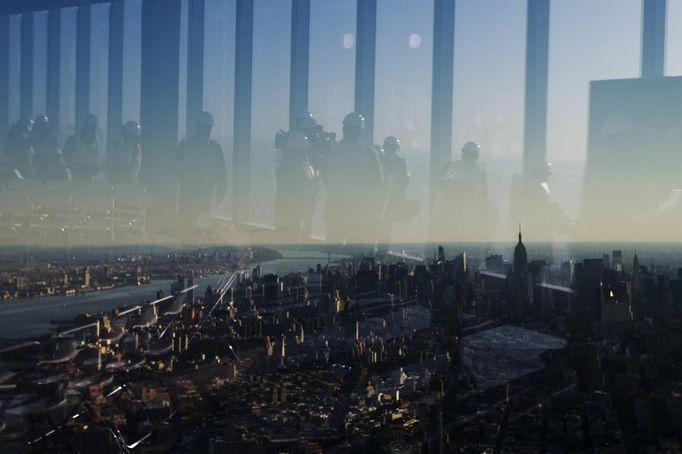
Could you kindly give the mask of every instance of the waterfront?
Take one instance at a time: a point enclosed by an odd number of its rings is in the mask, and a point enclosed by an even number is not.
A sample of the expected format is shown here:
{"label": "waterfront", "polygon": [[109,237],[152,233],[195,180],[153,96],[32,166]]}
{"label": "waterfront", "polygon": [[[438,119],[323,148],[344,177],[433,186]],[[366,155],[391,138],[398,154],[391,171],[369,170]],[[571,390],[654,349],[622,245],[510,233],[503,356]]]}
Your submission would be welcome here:
{"label": "waterfront", "polygon": [[[123,287],[80,295],[72,296],[53,296],[11,301],[0,305],[0,338],[22,338],[42,336],[48,333],[52,325],[51,320],[72,320],[78,313],[87,312],[100,312],[110,310],[119,305],[127,304],[132,305],[145,300],[152,300],[158,290],[162,289],[168,294],[172,280],[168,279],[154,281],[150,284],[135,286]],[[209,284],[216,282],[219,276],[212,276],[197,279],[196,283],[203,289]]]}
{"label": "waterfront", "polygon": [[[53,296],[11,301],[0,305],[0,338],[25,338],[42,336],[50,332],[52,320],[72,320],[78,313],[89,312],[97,313],[110,310],[119,305],[133,305],[145,300],[153,300],[158,290],[169,293],[172,279],[157,279],[150,284],[117,288],[73,296]],[[262,273],[285,273],[291,271],[304,271],[320,262],[325,264],[329,256],[325,252],[287,248],[281,248],[282,258],[261,263]],[[199,286],[198,291],[203,292],[207,285],[214,285],[220,276],[215,275],[195,279],[195,284]],[[334,254],[331,259],[339,259],[340,255]],[[252,266],[259,265],[255,262]]]}

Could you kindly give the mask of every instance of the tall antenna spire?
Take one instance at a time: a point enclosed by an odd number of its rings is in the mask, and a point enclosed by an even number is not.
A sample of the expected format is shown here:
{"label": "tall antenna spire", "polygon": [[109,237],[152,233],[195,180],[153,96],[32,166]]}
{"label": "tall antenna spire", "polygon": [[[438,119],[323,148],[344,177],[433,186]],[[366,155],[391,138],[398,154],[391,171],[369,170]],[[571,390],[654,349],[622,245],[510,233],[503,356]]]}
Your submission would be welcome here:
{"label": "tall antenna spire", "polygon": [[522,241],[522,236],[521,223],[519,220],[519,230],[518,235],[519,243],[523,242]]}

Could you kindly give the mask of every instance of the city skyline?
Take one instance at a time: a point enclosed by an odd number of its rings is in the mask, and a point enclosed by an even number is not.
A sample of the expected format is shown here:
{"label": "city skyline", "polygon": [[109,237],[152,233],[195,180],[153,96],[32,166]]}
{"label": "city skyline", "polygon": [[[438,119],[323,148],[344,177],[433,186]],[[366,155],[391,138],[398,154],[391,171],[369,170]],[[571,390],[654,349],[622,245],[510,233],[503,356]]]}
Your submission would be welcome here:
{"label": "city skyline", "polygon": [[682,59],[682,0],[0,0],[0,452],[5,453],[414,453],[682,453]]}

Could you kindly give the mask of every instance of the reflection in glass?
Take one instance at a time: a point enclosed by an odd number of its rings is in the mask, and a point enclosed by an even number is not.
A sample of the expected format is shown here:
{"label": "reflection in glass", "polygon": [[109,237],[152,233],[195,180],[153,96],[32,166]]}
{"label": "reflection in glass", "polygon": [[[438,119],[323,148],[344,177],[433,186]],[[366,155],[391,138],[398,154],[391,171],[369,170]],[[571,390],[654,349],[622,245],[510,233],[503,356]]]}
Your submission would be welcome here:
{"label": "reflection in glass", "polygon": [[122,111],[122,121],[139,121],[140,113],[141,64],[141,10],[142,0],[129,0],[124,3],[124,23],[123,46],[123,88]]}
{"label": "reflection in glass", "polygon": [[[91,51],[90,74],[90,101],[89,112],[97,116],[100,126],[99,131],[100,139],[106,144],[107,137],[106,124],[107,124],[108,82],[109,29],[109,6],[104,4],[99,4],[91,6]],[[105,147],[100,147],[100,163],[104,162],[105,156]]]}
{"label": "reflection in glass", "polygon": [[33,64],[33,114],[46,113],[47,72],[47,11],[42,11],[34,13],[34,41]]}
{"label": "reflection in glass", "polygon": [[76,58],[76,32],[77,12],[76,8],[68,8],[62,10],[61,15],[60,70],[60,133],[61,144],[70,135],[75,131],[75,102]]}
{"label": "reflection in glass", "polygon": [[251,190],[250,195],[251,221],[272,226],[274,219],[273,202],[275,190],[274,179],[275,155],[274,136],[277,129],[286,129],[288,125],[289,101],[291,14],[291,0],[273,2],[266,0],[254,0],[253,58],[252,133],[251,168]]}
{"label": "reflection in glass", "polygon": [[640,70],[641,12],[641,0],[604,0],[597,2],[586,0],[576,0],[571,2],[553,2],[550,12],[550,25],[547,159],[551,160],[555,195],[559,203],[572,218],[578,213],[579,193],[575,188],[580,187],[582,180],[583,165],[586,155],[589,97],[589,82],[595,80],[638,77]]}
{"label": "reflection in glass", "polygon": [[[227,165],[227,182],[232,181],[232,164],[234,101],[235,41],[236,1],[206,0],[205,5],[204,75],[203,109],[212,113],[215,119],[215,125],[212,132],[212,138],[219,143],[224,152]],[[230,211],[231,198],[228,193],[224,200],[222,215],[227,215]],[[232,186],[228,183],[228,192]]]}
{"label": "reflection in glass", "polygon": [[[433,1],[400,0],[395,2],[377,2],[376,80],[375,97],[374,143],[381,144],[387,136],[396,136],[400,141],[400,153],[407,161],[407,167],[412,176],[407,190],[410,198],[417,199],[425,210],[428,198],[429,152],[430,140],[433,18]],[[394,223],[392,239],[407,241],[423,240],[426,236],[426,217],[423,212],[409,223]]]}

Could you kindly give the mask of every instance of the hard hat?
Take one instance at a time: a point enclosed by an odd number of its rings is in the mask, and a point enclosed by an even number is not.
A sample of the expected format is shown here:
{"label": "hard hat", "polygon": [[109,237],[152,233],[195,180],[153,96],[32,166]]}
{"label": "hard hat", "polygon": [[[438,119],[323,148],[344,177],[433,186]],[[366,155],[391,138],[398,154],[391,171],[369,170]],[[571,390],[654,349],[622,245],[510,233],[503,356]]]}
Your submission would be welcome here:
{"label": "hard hat", "polygon": [[42,114],[38,114],[35,118],[34,122],[34,126],[39,127],[48,125],[49,121],[48,117],[46,115]]}
{"label": "hard hat", "polygon": [[400,149],[400,140],[393,136],[389,136],[384,140],[383,145],[383,149],[386,151],[394,152]]}
{"label": "hard hat", "polygon": [[547,176],[551,174],[552,167],[552,163],[548,161],[547,161],[534,167],[533,171],[537,174]]}
{"label": "hard hat", "polygon": [[360,114],[356,112],[353,112],[346,115],[343,121],[343,126],[351,126],[363,129],[365,121],[364,117]]}
{"label": "hard hat", "polygon": [[306,131],[321,130],[322,126],[318,124],[318,123],[313,117],[311,113],[305,112],[306,113],[299,114],[296,119],[296,124],[297,128]]}
{"label": "hard hat", "polygon": [[309,112],[299,112],[296,116],[296,124],[300,126],[308,123],[312,120],[316,125],[317,123],[314,119],[312,114]]}
{"label": "hard hat", "polygon": [[469,151],[470,151],[478,153],[480,152],[480,145],[476,142],[470,141],[465,143],[461,150],[462,152]]}
{"label": "hard hat", "polygon": [[24,116],[19,120],[19,124],[29,130],[33,129],[34,123],[33,119],[29,116]]}
{"label": "hard hat", "polygon": [[139,137],[141,136],[141,128],[140,124],[135,121],[129,121],[124,124],[123,129],[123,133],[130,136]]}
{"label": "hard hat", "polygon": [[301,131],[294,130],[288,133],[286,139],[286,148],[290,150],[301,151],[306,151],[311,145],[306,135]]}
{"label": "hard hat", "polygon": [[463,159],[468,160],[477,160],[479,156],[480,152],[480,147],[478,143],[471,141],[465,143],[461,150]]}
{"label": "hard hat", "polygon": [[298,112],[298,115],[297,113],[296,118],[297,122],[300,121],[301,121],[307,118],[313,118],[312,113],[305,111],[307,112]]}
{"label": "hard hat", "polygon": [[98,119],[96,115],[92,114],[88,114],[86,117],[84,125],[88,127],[96,128],[98,125]]}
{"label": "hard hat", "polygon": [[202,125],[210,127],[213,127],[215,123],[214,119],[212,114],[206,111],[202,111],[198,116],[196,122],[197,125]]}

